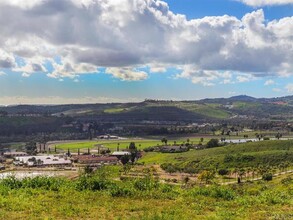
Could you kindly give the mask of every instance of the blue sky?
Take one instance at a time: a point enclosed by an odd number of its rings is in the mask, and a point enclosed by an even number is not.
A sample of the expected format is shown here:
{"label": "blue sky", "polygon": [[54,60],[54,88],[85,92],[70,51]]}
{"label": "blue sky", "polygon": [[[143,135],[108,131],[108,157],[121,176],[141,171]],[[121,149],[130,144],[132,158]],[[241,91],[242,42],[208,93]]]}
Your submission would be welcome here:
{"label": "blue sky", "polygon": [[24,2],[20,0],[11,1],[3,0],[0,4],[0,95],[0,104],[52,104],[75,103],[116,102],[135,102],[150,98],[154,99],[195,100],[205,98],[227,97],[244,94],[256,97],[271,97],[293,95],[293,0],[271,0],[269,5],[253,3],[249,0],[238,1],[234,0],[167,0],[163,2],[154,0],[123,0],[118,2],[114,0],[98,1],[94,4],[87,0],[53,0]]}

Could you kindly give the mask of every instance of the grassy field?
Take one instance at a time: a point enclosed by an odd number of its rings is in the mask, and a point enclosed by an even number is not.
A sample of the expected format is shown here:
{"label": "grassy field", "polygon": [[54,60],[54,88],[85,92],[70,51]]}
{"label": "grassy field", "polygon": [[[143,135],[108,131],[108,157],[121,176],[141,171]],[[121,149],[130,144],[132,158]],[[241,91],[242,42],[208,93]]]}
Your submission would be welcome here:
{"label": "grassy field", "polygon": [[[110,149],[112,151],[116,150],[119,142],[119,148],[122,149],[126,149],[129,145],[131,142],[135,142],[136,146],[139,150],[143,150],[145,148],[153,146],[162,145],[162,144],[161,140],[143,139],[127,139],[125,140],[101,140],[89,141],[85,141],[66,143],[56,144],[57,149],[67,150],[68,149],[72,150],[74,152],[78,150],[79,149],[95,148],[96,145],[100,145]],[[174,144],[175,140],[177,145],[187,141],[187,138],[183,139],[174,139],[168,140],[168,144]],[[200,138],[189,138],[190,143],[196,143],[196,144],[200,142]],[[205,143],[210,139],[204,139],[203,143]]]}
{"label": "grassy field", "polygon": [[[241,220],[250,219],[292,219],[293,213],[293,186],[292,175],[279,177],[270,182],[263,182],[247,183],[238,185],[222,186],[213,185],[209,186],[183,186],[160,184],[151,176],[147,178],[118,181],[111,180],[108,172],[101,176],[100,172],[92,176],[82,176],[75,181],[55,178],[43,178],[27,179],[23,181],[13,180],[0,181],[0,219],[60,219],[64,220],[71,219],[105,219],[109,220],[120,219],[164,220],[191,219],[222,220],[237,219]],[[112,175],[116,175],[117,168]]]}

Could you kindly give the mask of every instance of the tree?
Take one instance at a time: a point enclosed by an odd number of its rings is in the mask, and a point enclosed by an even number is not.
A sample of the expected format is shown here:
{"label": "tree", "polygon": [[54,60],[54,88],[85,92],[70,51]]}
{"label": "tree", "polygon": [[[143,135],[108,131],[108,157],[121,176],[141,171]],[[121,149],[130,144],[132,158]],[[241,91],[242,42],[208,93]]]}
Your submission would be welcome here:
{"label": "tree", "polygon": [[219,140],[217,139],[213,139],[209,140],[209,141],[206,146],[208,147],[206,148],[212,148],[220,146],[219,145]]}
{"label": "tree", "polygon": [[123,155],[120,159],[121,163],[124,165],[125,165],[129,162],[130,158],[129,155]]}
{"label": "tree", "polygon": [[93,174],[93,170],[94,171],[92,167],[88,165],[84,167],[84,174],[89,175]]}
{"label": "tree", "polygon": [[37,153],[37,149],[36,142],[29,142],[25,144],[25,149],[27,154],[32,155],[36,155]]}
{"label": "tree", "polygon": [[218,172],[218,174],[222,176],[227,175],[229,174],[229,170],[225,169],[220,169]]}
{"label": "tree", "polygon": [[130,159],[133,164],[134,163],[137,157],[138,152],[134,142],[131,142],[129,146],[130,154],[131,152]]}
{"label": "tree", "polygon": [[264,175],[263,173],[262,179],[266,181],[270,181],[274,178],[273,177],[272,173],[265,173]]}
{"label": "tree", "polygon": [[168,141],[166,138],[162,138],[161,142],[165,144],[166,146]]}
{"label": "tree", "polygon": [[215,173],[212,171],[205,170],[201,172],[198,176],[198,178],[201,182],[205,182],[207,184],[211,183],[212,181],[215,177]]}
{"label": "tree", "polygon": [[131,142],[129,145],[129,150],[136,150],[135,142]]}
{"label": "tree", "polygon": [[279,140],[282,136],[282,134],[278,132],[275,137]]}

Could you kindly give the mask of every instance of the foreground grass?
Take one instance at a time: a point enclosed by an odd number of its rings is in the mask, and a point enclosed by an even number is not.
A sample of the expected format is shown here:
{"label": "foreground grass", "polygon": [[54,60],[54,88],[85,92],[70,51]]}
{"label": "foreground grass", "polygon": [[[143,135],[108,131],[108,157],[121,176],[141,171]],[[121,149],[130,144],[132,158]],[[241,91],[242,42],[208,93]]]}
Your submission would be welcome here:
{"label": "foreground grass", "polygon": [[209,186],[184,186],[160,184],[150,175],[142,179],[128,179],[121,181],[115,181],[110,178],[118,175],[117,168],[111,175],[103,170],[92,176],[82,176],[73,182],[65,179],[38,177],[21,181],[14,179],[0,181],[0,219],[146,219],[233,219],[290,219],[293,215],[293,188],[292,175],[276,179],[271,182],[263,182],[247,183],[242,185],[220,186],[215,185]]}

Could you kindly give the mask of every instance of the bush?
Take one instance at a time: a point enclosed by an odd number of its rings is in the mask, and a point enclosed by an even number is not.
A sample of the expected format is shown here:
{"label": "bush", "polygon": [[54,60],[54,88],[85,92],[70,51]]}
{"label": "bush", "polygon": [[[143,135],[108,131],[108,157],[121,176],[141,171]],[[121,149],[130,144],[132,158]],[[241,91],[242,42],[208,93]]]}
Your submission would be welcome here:
{"label": "bush", "polygon": [[148,148],[144,148],[143,151],[146,152],[152,152],[156,149],[153,147],[146,147]]}
{"label": "bush", "polygon": [[206,147],[207,145],[207,148],[210,148],[219,147],[219,140],[217,139],[212,139],[207,143]]}
{"label": "bush", "polygon": [[229,154],[227,155],[225,155],[224,160],[225,163],[233,162],[234,160],[234,156]]}
{"label": "bush", "polygon": [[225,169],[220,169],[218,172],[219,175],[223,176],[229,174],[229,170]]}
{"label": "bush", "polygon": [[134,187],[139,190],[142,191],[148,191],[158,187],[159,186],[158,181],[156,181],[150,176],[146,176],[146,177],[139,179],[137,179],[134,183]]}
{"label": "bush", "polygon": [[174,173],[178,171],[178,167],[176,167],[176,165],[169,163],[163,163],[162,165],[161,163],[161,168],[165,171],[169,173]]}
{"label": "bush", "polygon": [[113,186],[110,190],[110,192],[111,196],[116,197],[125,197],[134,195],[134,191],[135,190],[124,187],[121,187],[114,185],[116,186]]}
{"label": "bush", "polygon": [[287,185],[288,185],[293,182],[293,179],[290,177],[288,177],[281,180],[281,182],[282,184]]}
{"label": "bush", "polygon": [[271,181],[273,179],[273,175],[270,173],[265,173],[264,175],[263,173],[262,179],[266,181]]}

